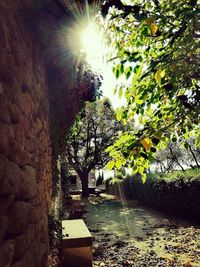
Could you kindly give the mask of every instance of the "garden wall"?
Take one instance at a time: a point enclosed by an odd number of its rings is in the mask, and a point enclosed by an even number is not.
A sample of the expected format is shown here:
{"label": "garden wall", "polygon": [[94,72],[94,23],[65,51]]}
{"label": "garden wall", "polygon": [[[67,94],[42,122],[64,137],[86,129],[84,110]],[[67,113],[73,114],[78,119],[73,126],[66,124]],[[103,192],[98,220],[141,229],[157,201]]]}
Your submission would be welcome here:
{"label": "garden wall", "polygon": [[[0,4],[0,267],[10,266],[15,267],[40,267],[47,266],[48,246],[48,227],[47,212],[50,207],[54,174],[52,170],[60,149],[63,131],[70,126],[84,99],[90,99],[91,94],[89,84],[82,81],[70,81],[69,74],[72,70],[67,66],[59,65],[54,54],[51,54],[53,44],[57,43],[56,24],[59,28],[58,18],[49,13],[47,14],[44,7],[50,4],[43,1],[26,0],[2,0]],[[41,35],[40,28],[36,23],[46,25],[53,25],[55,30],[43,39],[44,31]],[[55,10],[54,6],[50,5],[50,9]],[[41,19],[39,22],[33,18]]]}

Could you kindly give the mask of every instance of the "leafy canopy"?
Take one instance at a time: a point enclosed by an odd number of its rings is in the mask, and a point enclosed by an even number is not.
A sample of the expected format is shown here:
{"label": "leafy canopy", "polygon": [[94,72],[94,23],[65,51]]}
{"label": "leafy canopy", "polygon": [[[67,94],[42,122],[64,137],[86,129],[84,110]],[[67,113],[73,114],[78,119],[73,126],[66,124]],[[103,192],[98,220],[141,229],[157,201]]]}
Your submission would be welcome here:
{"label": "leafy canopy", "polygon": [[119,165],[119,161],[128,165],[133,168],[134,173],[138,172],[143,175],[143,181],[145,181],[145,170],[153,159],[153,155],[160,146],[165,146],[169,140],[184,135],[197,134],[197,129],[199,124],[200,94],[200,84],[199,80],[200,74],[199,40],[200,34],[199,12],[197,1],[175,0],[168,1],[162,0],[137,0],[131,1],[131,5],[125,4],[120,1],[107,1],[101,10],[104,15],[108,12],[104,26],[108,42],[112,49],[112,53],[108,54],[108,59],[113,62],[113,71],[116,77],[124,76],[126,80],[124,84],[115,90],[120,96],[124,94],[127,100],[127,105],[117,111],[117,119],[122,119],[124,123],[128,123],[133,125],[136,118],[139,120],[140,126],[124,133],[116,143],[107,150],[114,159],[108,165],[109,168]]}
{"label": "leafy canopy", "polygon": [[78,115],[74,124],[66,138],[66,147],[65,154],[71,167],[76,171],[81,178],[82,174],[87,174],[93,169],[97,166],[105,166],[109,158],[108,152],[106,152],[106,148],[112,144],[116,139],[119,132],[122,127],[122,124],[116,120],[115,114],[112,108],[111,104],[108,99],[104,98],[91,103],[90,102],[86,102],[85,106],[81,112]]}

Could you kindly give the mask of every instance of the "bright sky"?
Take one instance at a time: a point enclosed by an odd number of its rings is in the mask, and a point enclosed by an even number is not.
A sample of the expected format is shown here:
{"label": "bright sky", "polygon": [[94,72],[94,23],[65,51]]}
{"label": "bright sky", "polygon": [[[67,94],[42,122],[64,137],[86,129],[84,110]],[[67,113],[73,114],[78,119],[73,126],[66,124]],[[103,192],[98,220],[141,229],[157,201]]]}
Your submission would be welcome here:
{"label": "bright sky", "polygon": [[96,71],[101,73],[103,77],[103,82],[101,88],[103,92],[103,95],[107,97],[111,100],[113,107],[116,108],[125,104],[125,98],[119,98],[117,94],[115,95],[114,96],[113,90],[117,82],[112,70],[111,64],[106,63],[104,59],[106,52],[107,54],[108,48],[104,45],[103,40],[103,38],[101,32],[99,32],[97,28],[93,22],[90,22],[82,32],[80,38],[81,38],[82,50],[86,55],[86,59],[92,70]]}

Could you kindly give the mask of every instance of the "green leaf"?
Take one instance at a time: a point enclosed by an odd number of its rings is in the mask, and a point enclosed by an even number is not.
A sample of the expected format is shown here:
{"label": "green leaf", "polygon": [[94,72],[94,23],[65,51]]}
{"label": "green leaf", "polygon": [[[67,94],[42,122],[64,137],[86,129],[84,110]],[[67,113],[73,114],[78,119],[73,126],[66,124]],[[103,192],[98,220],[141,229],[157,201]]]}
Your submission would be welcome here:
{"label": "green leaf", "polygon": [[122,167],[122,161],[119,159],[117,159],[116,162],[116,164],[115,164],[118,170]]}
{"label": "green leaf", "polygon": [[122,110],[120,108],[117,112],[116,117],[119,122],[122,118]]}
{"label": "green leaf", "polygon": [[120,73],[119,69],[116,69],[115,75],[117,79],[119,78],[120,74]]}
{"label": "green leaf", "polygon": [[141,105],[143,102],[142,98],[141,100],[140,97],[141,96],[136,96],[134,100],[136,104]]}
{"label": "green leaf", "polygon": [[125,71],[126,79],[128,80],[132,73],[132,67],[130,66],[128,67],[127,67]]}
{"label": "green leaf", "polygon": [[109,152],[113,150],[114,148],[114,146],[109,146],[108,148],[107,146],[106,152]]}
{"label": "green leaf", "polygon": [[130,71],[126,73],[126,79],[128,80],[131,75],[131,72]]}
{"label": "green leaf", "polygon": [[146,173],[143,173],[142,176],[142,181],[144,185],[145,181],[146,183],[147,177]]}
{"label": "green leaf", "polygon": [[185,149],[188,150],[189,148],[189,147],[188,143],[183,143]]}
{"label": "green leaf", "polygon": [[112,170],[115,165],[115,163],[112,159],[112,161],[109,161],[106,166],[107,170]]}
{"label": "green leaf", "polygon": [[122,63],[120,67],[121,74],[125,73],[124,72],[124,65]]}
{"label": "green leaf", "polygon": [[138,70],[140,66],[141,65],[136,65],[134,68],[134,73],[137,74]]}
{"label": "green leaf", "polygon": [[123,93],[123,88],[121,87],[120,86],[118,94],[119,98],[121,98]]}
{"label": "green leaf", "polygon": [[143,175],[144,171],[144,167],[142,166],[138,166],[138,173],[142,175]]}
{"label": "green leaf", "polygon": [[160,68],[156,71],[155,76],[155,78],[158,84],[159,83],[160,84],[161,83],[161,79],[165,76],[165,70],[163,70]]}

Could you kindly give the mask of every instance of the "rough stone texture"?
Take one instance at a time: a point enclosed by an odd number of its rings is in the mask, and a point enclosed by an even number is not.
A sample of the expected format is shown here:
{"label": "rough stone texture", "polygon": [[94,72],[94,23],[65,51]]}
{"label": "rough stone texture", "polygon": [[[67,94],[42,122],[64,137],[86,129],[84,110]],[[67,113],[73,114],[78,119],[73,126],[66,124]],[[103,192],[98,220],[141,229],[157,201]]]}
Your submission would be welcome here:
{"label": "rough stone texture", "polygon": [[2,267],[5,266],[11,266],[9,265],[13,262],[12,261],[14,254],[15,244],[14,240],[8,240],[4,241],[0,248],[0,253],[1,265]]}
{"label": "rough stone texture", "polygon": [[[62,57],[57,57],[59,49],[64,49],[58,43],[58,28],[62,25],[60,15],[53,14],[56,9],[54,1],[42,0],[2,0],[0,4],[0,267],[10,266],[15,267],[47,267],[48,243],[48,224],[47,213],[51,204],[52,186],[52,164],[57,158],[61,145],[62,132],[70,126],[83,101],[91,97],[91,85],[88,81],[74,80],[72,62],[64,62]],[[48,29],[40,29],[41,25],[50,25]],[[45,10],[45,4],[49,6]],[[55,53],[55,46],[58,50]],[[55,29],[51,33],[50,29]]]}

